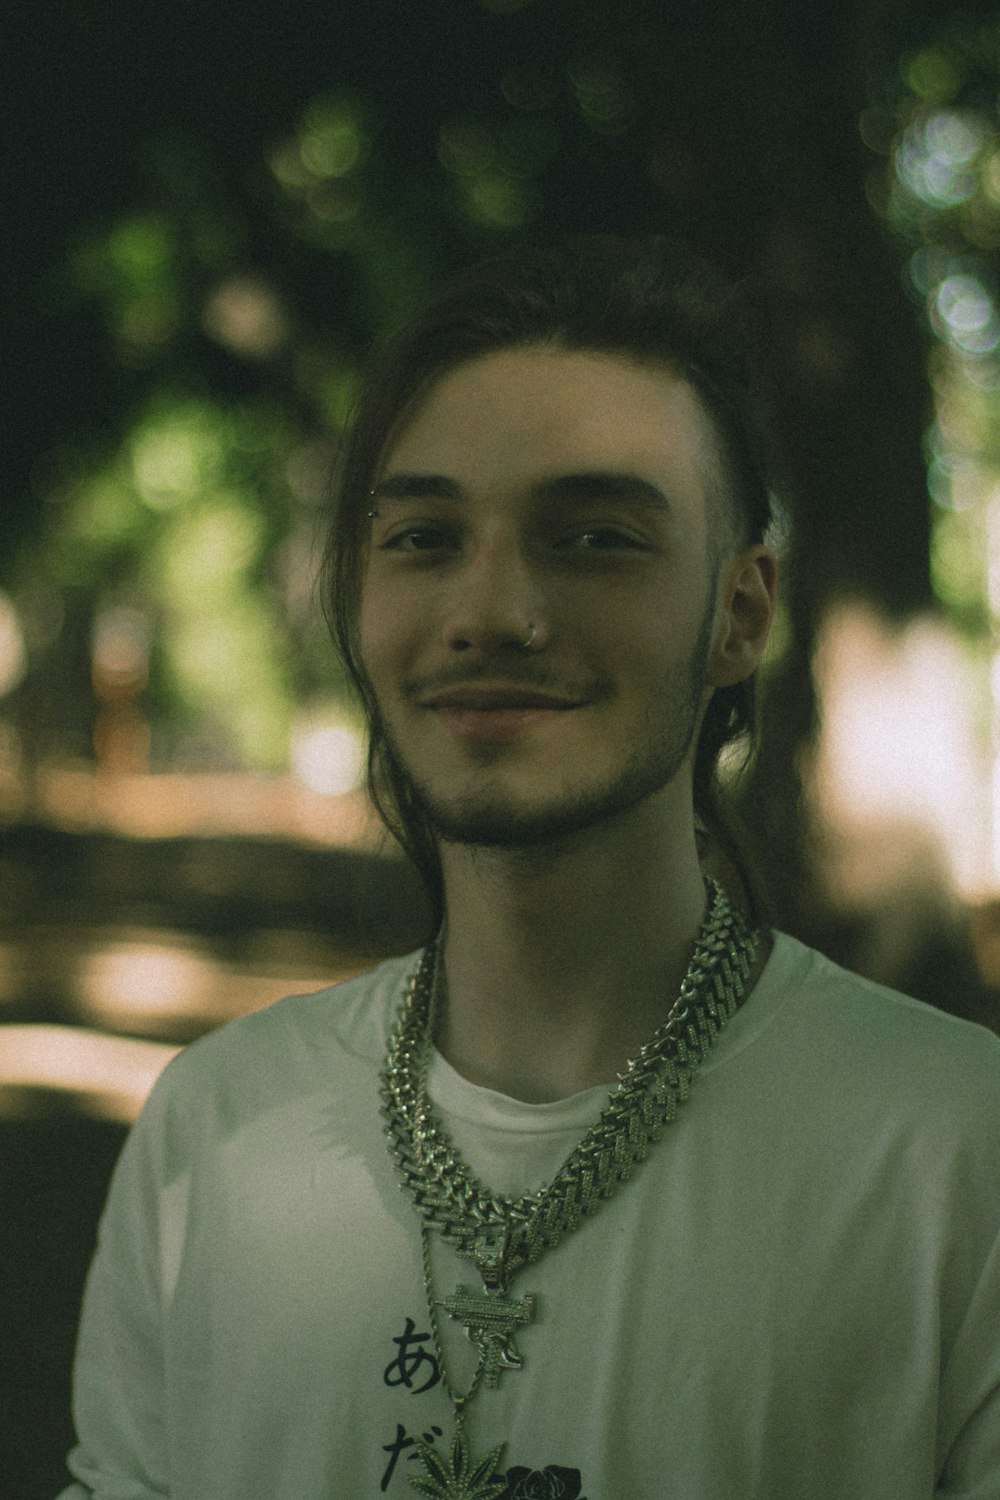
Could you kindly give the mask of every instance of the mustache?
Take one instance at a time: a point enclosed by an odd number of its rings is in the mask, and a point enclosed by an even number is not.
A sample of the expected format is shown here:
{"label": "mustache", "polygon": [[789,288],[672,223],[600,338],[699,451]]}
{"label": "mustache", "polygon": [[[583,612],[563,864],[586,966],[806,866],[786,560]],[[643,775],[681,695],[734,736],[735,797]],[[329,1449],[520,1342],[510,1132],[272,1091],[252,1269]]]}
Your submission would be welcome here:
{"label": "mustache", "polygon": [[575,701],[596,702],[611,694],[611,685],[602,679],[569,679],[525,661],[505,664],[502,668],[485,663],[473,665],[458,664],[407,679],[401,684],[403,695],[409,700],[427,697],[442,691],[482,685],[522,688]]}

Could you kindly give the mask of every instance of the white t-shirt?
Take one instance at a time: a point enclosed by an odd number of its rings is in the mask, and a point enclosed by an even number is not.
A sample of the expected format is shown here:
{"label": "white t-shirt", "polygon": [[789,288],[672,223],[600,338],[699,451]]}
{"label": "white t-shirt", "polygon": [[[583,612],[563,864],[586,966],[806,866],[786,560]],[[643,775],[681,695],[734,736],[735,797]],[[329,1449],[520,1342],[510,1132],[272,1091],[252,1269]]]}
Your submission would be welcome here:
{"label": "white t-shirt", "polygon": [[[501,1444],[510,1500],[986,1500],[1000,1496],[1000,1039],[851,975],[780,934],[763,976],[702,1067],[687,1102],[631,1180],[563,1242],[515,1278],[513,1295],[536,1294],[534,1321],[515,1335],[523,1365],[477,1395],[468,1422],[474,1455]],[[377,1078],[405,982],[417,962],[412,955],[329,991],[287,1000],[208,1035],[167,1067],[118,1165],[86,1294],[76,1370],[77,1445],[65,1500],[365,1500],[412,1495],[417,1439],[450,1449],[453,1420],[432,1352],[416,1212],[397,1184],[378,1109]],[[429,1092],[475,1174],[501,1194],[527,1191],[549,1179],[604,1105],[606,1089],[535,1106],[474,1086],[435,1056]],[[439,1311],[451,1382],[464,1390],[477,1357],[461,1326]],[[435,1296],[478,1284],[475,1269],[433,1237]]]}

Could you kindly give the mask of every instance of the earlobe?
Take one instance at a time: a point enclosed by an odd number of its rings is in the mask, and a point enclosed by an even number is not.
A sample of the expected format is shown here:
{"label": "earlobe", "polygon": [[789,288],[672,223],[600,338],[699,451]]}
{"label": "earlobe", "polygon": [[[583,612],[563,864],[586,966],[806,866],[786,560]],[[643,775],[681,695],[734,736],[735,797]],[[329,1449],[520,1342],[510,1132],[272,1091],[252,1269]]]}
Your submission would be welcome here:
{"label": "earlobe", "polygon": [[731,686],[751,676],[762,658],[773,619],[776,599],[777,563],[774,554],[762,545],[755,545],[734,557],[725,565],[720,585],[719,606],[720,615],[710,660],[708,680],[713,687]]}

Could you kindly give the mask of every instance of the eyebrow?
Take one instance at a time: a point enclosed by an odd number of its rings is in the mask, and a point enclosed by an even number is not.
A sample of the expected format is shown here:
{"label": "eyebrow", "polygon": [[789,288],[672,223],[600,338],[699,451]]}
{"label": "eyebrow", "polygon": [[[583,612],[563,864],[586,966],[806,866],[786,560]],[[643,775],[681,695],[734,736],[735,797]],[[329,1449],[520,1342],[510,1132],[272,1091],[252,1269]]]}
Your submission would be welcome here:
{"label": "eyebrow", "polygon": [[[531,490],[534,499],[558,503],[606,503],[650,509],[669,513],[674,509],[666,492],[653,482],[633,473],[602,470],[563,474],[539,481]],[[461,485],[446,476],[429,473],[409,473],[403,472],[386,477],[373,490],[372,499],[379,500],[439,499],[461,502],[466,498]]]}
{"label": "eyebrow", "polygon": [[389,476],[378,483],[370,493],[374,500],[406,500],[426,498],[434,498],[459,500],[463,498],[462,488],[454,481],[440,475],[403,472]]}

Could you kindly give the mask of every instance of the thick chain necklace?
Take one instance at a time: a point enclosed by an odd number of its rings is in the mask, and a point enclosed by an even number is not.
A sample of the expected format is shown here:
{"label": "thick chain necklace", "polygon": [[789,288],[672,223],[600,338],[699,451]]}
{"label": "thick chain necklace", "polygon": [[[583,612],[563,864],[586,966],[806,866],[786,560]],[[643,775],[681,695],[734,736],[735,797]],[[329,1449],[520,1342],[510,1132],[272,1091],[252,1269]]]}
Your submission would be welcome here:
{"label": "thick chain necklace", "polygon": [[[390,1042],[380,1086],[390,1150],[403,1188],[421,1217],[423,1273],[435,1352],[445,1389],[455,1409],[455,1435],[449,1459],[428,1444],[419,1449],[428,1477],[410,1480],[416,1489],[437,1500],[495,1500],[505,1487],[496,1471],[504,1444],[476,1462],[469,1457],[464,1425],[466,1409],[481,1388],[496,1388],[502,1371],[522,1366],[515,1342],[516,1331],[533,1318],[535,1296],[510,1297],[510,1280],[588,1217],[626,1181],[688,1096],[691,1081],[719,1032],[741,1004],[761,939],[715,881],[706,880],[709,907],[676,999],[663,1023],[622,1073],[606,1107],[546,1188],[511,1199],[496,1197],[470,1173],[426,1096],[434,1002],[438,979],[438,941],[427,946],[409,983]],[[461,1322],[480,1353],[471,1387],[462,1395],[453,1392],[445,1367],[437,1323],[437,1305]],[[478,1268],[484,1291],[463,1285],[441,1301],[434,1296],[428,1235],[432,1229]]]}

